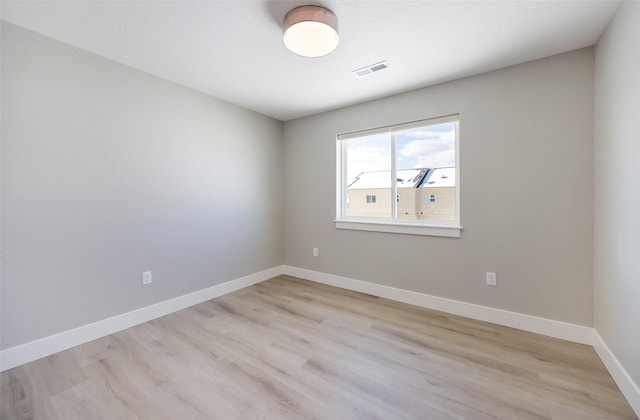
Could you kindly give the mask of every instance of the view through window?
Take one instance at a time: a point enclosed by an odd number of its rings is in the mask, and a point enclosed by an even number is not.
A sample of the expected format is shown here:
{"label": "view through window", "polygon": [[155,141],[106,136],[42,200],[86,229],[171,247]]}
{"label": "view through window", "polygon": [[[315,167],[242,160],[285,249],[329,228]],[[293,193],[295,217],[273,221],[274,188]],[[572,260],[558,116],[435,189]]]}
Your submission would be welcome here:
{"label": "view through window", "polygon": [[458,171],[456,158],[458,141],[458,116],[452,116],[337,136],[340,156],[340,169],[338,177],[340,203],[338,211],[338,220],[367,221],[439,226],[457,226],[459,222],[458,183]]}

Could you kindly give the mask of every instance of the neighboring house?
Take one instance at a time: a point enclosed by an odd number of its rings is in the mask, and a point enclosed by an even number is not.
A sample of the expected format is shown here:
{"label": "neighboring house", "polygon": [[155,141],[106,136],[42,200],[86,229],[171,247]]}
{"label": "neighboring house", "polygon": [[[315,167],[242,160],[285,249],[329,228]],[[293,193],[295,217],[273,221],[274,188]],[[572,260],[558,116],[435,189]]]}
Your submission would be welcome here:
{"label": "neighboring house", "polygon": [[420,186],[416,201],[418,218],[422,219],[455,220],[456,196],[456,172],[455,167],[447,167],[443,168],[435,168],[430,170],[423,180]]}
{"label": "neighboring house", "polygon": [[[455,168],[449,168],[421,168],[397,171],[396,189],[397,217],[401,219],[455,219]],[[362,172],[347,188],[347,215],[354,217],[391,218],[391,171],[386,171]]]}

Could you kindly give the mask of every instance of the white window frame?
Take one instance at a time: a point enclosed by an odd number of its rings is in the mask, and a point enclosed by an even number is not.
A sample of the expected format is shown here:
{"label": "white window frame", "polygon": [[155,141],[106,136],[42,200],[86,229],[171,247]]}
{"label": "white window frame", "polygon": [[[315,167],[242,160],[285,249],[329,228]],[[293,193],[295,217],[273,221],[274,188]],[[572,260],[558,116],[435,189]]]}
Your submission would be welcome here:
{"label": "white window frame", "polygon": [[[460,238],[462,227],[460,223],[460,193],[461,189],[459,140],[460,136],[460,114],[446,116],[358,131],[341,134],[337,135],[336,160],[337,166],[336,183],[336,228],[342,229],[372,231],[405,234],[437,236]],[[391,133],[391,172],[395,173],[396,158],[395,153],[396,145],[395,132],[424,126],[441,124],[451,122],[456,123],[455,154],[456,188],[456,199],[455,220],[451,221],[417,220],[403,220],[397,219],[397,201],[392,200],[392,218],[377,218],[347,217],[347,189],[346,140],[376,134]],[[398,195],[396,183],[392,183],[391,197]]]}
{"label": "white window frame", "polygon": [[375,194],[368,194],[370,195],[366,195],[366,204],[377,204],[377,195]]}
{"label": "white window frame", "polygon": [[436,194],[432,193],[430,193],[428,199],[428,203],[435,203],[437,199],[437,198]]}

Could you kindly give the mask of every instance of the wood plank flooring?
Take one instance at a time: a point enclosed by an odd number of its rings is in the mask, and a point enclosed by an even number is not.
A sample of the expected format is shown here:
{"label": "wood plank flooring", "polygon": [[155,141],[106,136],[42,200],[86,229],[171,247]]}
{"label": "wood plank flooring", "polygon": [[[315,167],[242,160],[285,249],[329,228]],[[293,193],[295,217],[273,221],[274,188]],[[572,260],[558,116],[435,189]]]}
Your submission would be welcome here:
{"label": "wood plank flooring", "polygon": [[2,420],[25,419],[149,419],[153,420],[224,419],[633,419],[637,418],[591,347],[434,311],[285,276],[279,277],[5,372],[1,374]]}

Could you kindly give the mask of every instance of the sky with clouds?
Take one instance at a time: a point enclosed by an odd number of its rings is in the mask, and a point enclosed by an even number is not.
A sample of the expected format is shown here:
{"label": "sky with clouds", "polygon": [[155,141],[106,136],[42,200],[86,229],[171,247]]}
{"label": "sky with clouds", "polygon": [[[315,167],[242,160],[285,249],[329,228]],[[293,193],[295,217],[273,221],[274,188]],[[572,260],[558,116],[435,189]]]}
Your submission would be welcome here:
{"label": "sky with clouds", "polygon": [[[455,166],[455,123],[444,123],[440,124],[404,130],[396,133],[396,169],[433,168]],[[348,140],[347,145],[347,172],[348,183],[362,172],[391,170],[391,134],[377,134],[360,138]]]}

